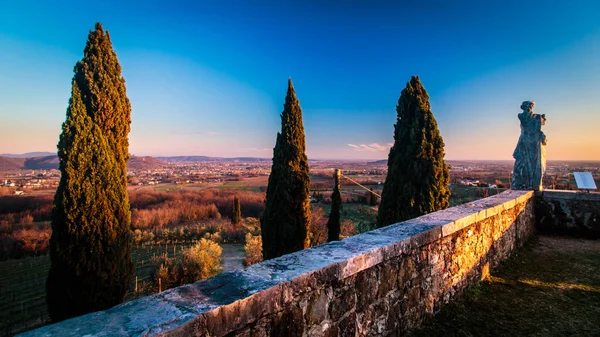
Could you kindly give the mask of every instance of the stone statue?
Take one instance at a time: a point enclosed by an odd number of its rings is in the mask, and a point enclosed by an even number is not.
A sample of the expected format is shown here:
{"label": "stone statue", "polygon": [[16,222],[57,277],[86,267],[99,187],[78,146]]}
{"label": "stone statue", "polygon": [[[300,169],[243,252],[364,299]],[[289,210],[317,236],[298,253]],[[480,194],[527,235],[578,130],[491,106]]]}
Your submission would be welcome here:
{"label": "stone statue", "polygon": [[546,167],[546,158],[545,154],[546,136],[541,130],[541,126],[546,122],[545,114],[534,114],[533,109],[536,102],[528,101],[524,101],[521,106],[523,112],[517,115],[520,121],[521,133],[515,150],[513,154],[515,161],[512,178],[511,189],[518,190],[542,190],[542,180]]}

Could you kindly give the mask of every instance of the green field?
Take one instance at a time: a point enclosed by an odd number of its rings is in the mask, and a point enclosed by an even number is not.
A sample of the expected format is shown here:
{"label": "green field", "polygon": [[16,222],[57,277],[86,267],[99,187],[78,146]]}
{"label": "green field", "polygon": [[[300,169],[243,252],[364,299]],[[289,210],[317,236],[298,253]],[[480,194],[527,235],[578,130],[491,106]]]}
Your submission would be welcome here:
{"label": "green field", "polygon": [[[358,233],[366,232],[375,228],[377,213],[377,207],[373,207],[361,204],[349,203],[342,204],[341,221],[348,220],[352,221]],[[331,208],[331,204],[313,203],[313,207],[320,207],[323,209],[325,217],[328,218]]]}
{"label": "green field", "polygon": [[[45,296],[45,283],[50,263],[48,254],[41,256],[10,260],[0,262],[0,336],[8,336],[46,324],[49,320],[46,307]],[[189,244],[155,245],[134,247],[132,253],[138,284],[138,293],[135,292],[135,276],[132,281],[131,288],[126,300],[134,299],[153,292],[150,286],[151,274],[156,266],[152,258],[166,254],[170,257],[179,256]],[[222,260],[232,264],[231,260],[243,260],[244,252],[239,248],[243,245],[221,245],[233,247],[223,247]]]}
{"label": "green field", "polygon": [[140,191],[153,191],[160,192],[183,191],[201,191],[209,189],[214,189],[221,190],[226,189],[259,192],[263,191],[266,187],[268,182],[268,176],[257,176],[234,181],[214,182],[196,183],[186,184],[164,183],[153,185],[129,186],[127,190]]}
{"label": "green field", "polygon": [[227,181],[215,187],[218,190],[235,190],[257,192],[261,192],[266,191],[266,188],[268,180],[268,176],[258,176],[260,177],[247,178],[242,180],[234,181]]}
{"label": "green field", "polygon": [[471,186],[451,185],[450,188],[451,189],[450,206],[451,207],[483,198],[489,196],[495,195],[507,190],[502,188],[475,187]]}

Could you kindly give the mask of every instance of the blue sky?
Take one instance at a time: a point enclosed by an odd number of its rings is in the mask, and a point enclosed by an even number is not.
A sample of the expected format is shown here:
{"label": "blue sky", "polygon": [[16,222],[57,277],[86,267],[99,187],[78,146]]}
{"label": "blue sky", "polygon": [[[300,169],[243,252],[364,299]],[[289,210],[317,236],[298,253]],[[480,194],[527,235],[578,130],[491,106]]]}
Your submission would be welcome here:
{"label": "blue sky", "polygon": [[548,159],[600,159],[600,6],[594,1],[535,1],[419,1],[407,6],[403,1],[256,1],[132,2],[108,1],[89,3],[75,2],[17,1],[0,4],[0,153],[54,151],[69,98],[73,66],[82,56],[88,32],[98,20],[108,30],[120,61],[133,109],[129,151],[136,155],[190,155],[271,157],[286,91],[287,79],[292,77],[303,110],[309,158],[387,159],[396,117],[395,107],[400,93],[412,75],[419,75],[429,94],[431,104],[446,144],[447,159],[510,159],[519,135],[518,113],[522,100],[536,100],[536,112],[547,114]]}

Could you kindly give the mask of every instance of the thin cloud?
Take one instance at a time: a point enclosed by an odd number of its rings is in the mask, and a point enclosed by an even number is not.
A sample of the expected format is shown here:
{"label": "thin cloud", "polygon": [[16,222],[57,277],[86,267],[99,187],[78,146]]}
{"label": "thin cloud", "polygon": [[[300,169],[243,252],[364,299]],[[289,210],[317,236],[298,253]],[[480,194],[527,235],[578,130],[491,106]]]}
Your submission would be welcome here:
{"label": "thin cloud", "polygon": [[351,148],[356,151],[362,152],[366,151],[371,152],[380,152],[389,151],[390,147],[394,144],[389,143],[385,145],[381,145],[377,143],[373,143],[369,144],[362,144],[358,145],[352,144],[346,144]]}
{"label": "thin cloud", "polygon": [[386,145],[381,145],[377,143],[376,143],[369,144],[369,147],[375,149],[379,151],[384,151],[388,150],[388,147],[384,146]]}

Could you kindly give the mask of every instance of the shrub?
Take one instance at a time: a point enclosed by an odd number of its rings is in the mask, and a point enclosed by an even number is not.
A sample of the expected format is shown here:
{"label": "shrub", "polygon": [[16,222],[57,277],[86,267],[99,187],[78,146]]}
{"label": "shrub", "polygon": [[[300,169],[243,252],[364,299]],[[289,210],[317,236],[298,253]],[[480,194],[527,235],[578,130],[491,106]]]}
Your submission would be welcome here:
{"label": "shrub", "polygon": [[19,221],[19,223],[23,225],[27,225],[33,223],[33,216],[30,214],[24,214]]}
{"label": "shrub", "polygon": [[346,238],[354,235],[358,233],[357,232],[354,222],[350,220],[347,219],[342,221],[340,227],[341,231],[340,235],[340,239]]}
{"label": "shrub", "polygon": [[187,249],[183,254],[183,265],[185,272],[183,278],[184,284],[211,277],[217,275],[221,270],[221,257],[222,249],[219,244],[210,240],[201,239],[197,244]]}
{"label": "shrub", "polygon": [[205,239],[201,239],[197,244],[185,250],[181,259],[177,260],[169,258],[165,256],[160,257],[161,261],[160,265],[155,271],[152,276],[157,289],[160,281],[160,290],[164,290],[175,287],[191,283],[217,275],[221,270],[221,258],[222,248],[216,243],[210,240]]}
{"label": "shrub", "polygon": [[[48,253],[50,233],[49,224],[44,223],[37,225],[27,225],[28,228],[14,229],[10,229],[10,232],[4,234],[0,234],[0,260],[3,260],[15,258],[21,258],[27,256],[34,256]],[[8,232],[9,228],[6,229]]]}
{"label": "shrub", "polygon": [[252,234],[253,235],[260,235],[260,220],[256,218],[251,217],[247,217],[246,219],[245,217],[243,224],[245,228],[245,230]]}
{"label": "shrub", "polygon": [[326,242],[328,237],[327,219],[325,218],[325,214],[323,208],[316,206],[311,205],[311,225],[309,235],[309,246],[312,247],[320,245]]}
{"label": "shrub", "polygon": [[132,215],[132,227],[137,229],[142,228],[168,226],[172,226],[187,222],[198,221],[203,221],[213,219],[218,219],[222,216],[214,204],[200,204],[190,201],[168,201],[162,204],[153,206],[148,209],[134,209]]}
{"label": "shrub", "polygon": [[244,264],[247,266],[263,261],[262,248],[262,239],[261,235],[252,235],[251,233],[247,233],[245,238],[246,242],[245,247],[244,245],[245,253]]}

